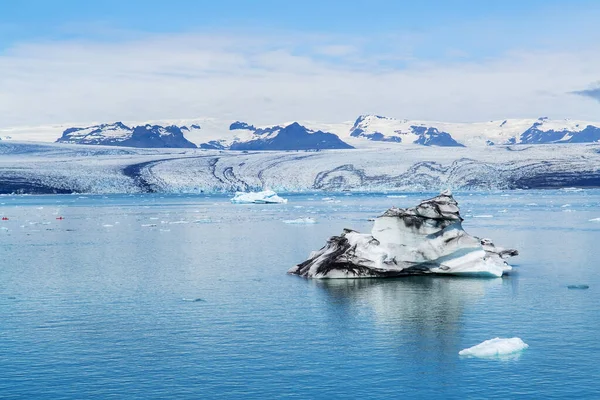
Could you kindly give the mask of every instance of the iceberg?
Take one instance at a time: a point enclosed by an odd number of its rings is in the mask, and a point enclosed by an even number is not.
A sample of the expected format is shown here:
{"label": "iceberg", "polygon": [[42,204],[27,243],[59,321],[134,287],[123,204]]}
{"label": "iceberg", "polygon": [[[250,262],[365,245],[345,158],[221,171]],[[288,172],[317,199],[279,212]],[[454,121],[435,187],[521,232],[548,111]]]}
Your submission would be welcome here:
{"label": "iceberg", "polygon": [[499,277],[513,269],[503,259],[518,255],[518,250],[496,247],[490,239],[480,238],[470,235],[463,230],[458,204],[454,199],[451,192],[447,190],[436,197],[423,201],[414,208],[391,208],[375,220],[371,234],[363,234],[347,228],[341,235],[331,237],[323,248],[310,254],[309,259],[290,269],[288,273],[310,278],[367,278],[433,274],[485,277]]}
{"label": "iceberg", "polygon": [[277,195],[278,194],[271,190],[265,190],[267,191],[255,192],[236,192],[235,196],[231,200],[232,203],[237,204],[276,204],[287,203],[287,199],[282,198]]}
{"label": "iceberg", "polygon": [[477,345],[460,351],[458,355],[463,356],[485,358],[503,356],[514,354],[519,352],[529,347],[523,340],[517,337],[511,338],[498,338],[487,340]]}

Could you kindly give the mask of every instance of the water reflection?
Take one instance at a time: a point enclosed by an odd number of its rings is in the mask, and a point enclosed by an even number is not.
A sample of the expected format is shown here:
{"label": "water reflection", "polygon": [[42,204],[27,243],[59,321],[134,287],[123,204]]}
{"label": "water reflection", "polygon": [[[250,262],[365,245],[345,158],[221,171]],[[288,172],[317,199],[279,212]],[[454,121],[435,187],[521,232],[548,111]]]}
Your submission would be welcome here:
{"label": "water reflection", "polygon": [[472,279],[445,277],[407,277],[396,279],[366,279],[312,280],[313,284],[320,288],[327,297],[333,323],[342,324],[344,329],[360,329],[356,325],[365,321],[357,321],[356,315],[368,314],[367,318],[373,321],[377,328],[382,329],[393,338],[393,344],[404,352],[416,351],[415,356],[419,357],[428,354],[435,357],[445,354],[455,354],[459,349],[463,314],[465,307],[483,297],[487,288],[496,285],[502,285],[503,279]]}

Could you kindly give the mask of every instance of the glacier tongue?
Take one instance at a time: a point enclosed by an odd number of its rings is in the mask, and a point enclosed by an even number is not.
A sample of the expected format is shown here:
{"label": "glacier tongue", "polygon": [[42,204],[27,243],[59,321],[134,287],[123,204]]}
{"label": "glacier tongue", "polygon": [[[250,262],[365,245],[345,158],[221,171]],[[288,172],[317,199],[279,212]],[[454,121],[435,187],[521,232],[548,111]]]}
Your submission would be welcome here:
{"label": "glacier tongue", "polygon": [[375,220],[371,234],[363,234],[347,229],[341,235],[331,237],[322,249],[311,254],[308,260],[290,269],[289,273],[311,278],[349,278],[394,277],[410,275],[433,274],[490,277],[500,277],[513,268],[502,259],[519,254],[516,250],[498,248],[488,239],[480,239],[470,235],[463,230],[458,205],[449,191],[445,191],[436,197],[422,202],[415,207],[405,209],[391,208]]}

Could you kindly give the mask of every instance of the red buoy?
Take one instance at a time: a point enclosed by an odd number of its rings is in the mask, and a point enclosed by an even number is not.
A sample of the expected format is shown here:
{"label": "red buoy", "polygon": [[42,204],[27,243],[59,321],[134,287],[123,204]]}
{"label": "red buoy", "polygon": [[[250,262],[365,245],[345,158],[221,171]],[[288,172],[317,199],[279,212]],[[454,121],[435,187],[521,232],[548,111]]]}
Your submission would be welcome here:
{"label": "red buoy", "polygon": [[60,217],[55,218],[58,220],[63,220],[64,219],[61,215]]}
{"label": "red buoy", "polygon": [[2,220],[5,221],[9,220],[9,218],[7,217],[2,217]]}

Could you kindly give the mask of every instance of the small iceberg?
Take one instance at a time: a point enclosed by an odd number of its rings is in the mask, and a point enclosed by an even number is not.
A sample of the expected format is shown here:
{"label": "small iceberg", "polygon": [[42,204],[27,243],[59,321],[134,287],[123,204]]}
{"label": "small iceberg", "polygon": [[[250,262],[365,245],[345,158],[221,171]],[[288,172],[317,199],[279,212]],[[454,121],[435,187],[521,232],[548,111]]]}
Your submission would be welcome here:
{"label": "small iceberg", "polygon": [[589,285],[583,284],[575,284],[573,285],[568,285],[567,288],[570,289],[575,289],[582,290],[589,289]]}
{"label": "small iceberg", "polygon": [[477,345],[460,351],[459,356],[486,358],[504,356],[514,354],[520,352],[529,347],[523,340],[517,337],[511,338],[496,338],[487,340]]}
{"label": "small iceberg", "polygon": [[299,218],[291,220],[283,220],[284,223],[289,224],[314,224],[317,222],[314,218],[308,217],[304,217],[306,218]]}
{"label": "small iceberg", "polygon": [[235,196],[231,199],[231,203],[238,204],[283,204],[287,203],[287,199],[282,198],[277,195],[278,194],[271,190],[265,190],[267,191],[255,192],[236,192]]}
{"label": "small iceberg", "polygon": [[182,301],[189,302],[205,302],[207,301],[202,298],[182,298]]}
{"label": "small iceberg", "polygon": [[589,222],[600,222],[600,218],[592,218],[594,219],[590,219]]}

